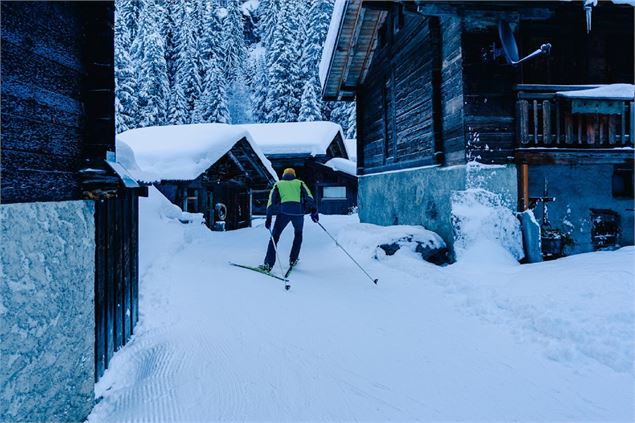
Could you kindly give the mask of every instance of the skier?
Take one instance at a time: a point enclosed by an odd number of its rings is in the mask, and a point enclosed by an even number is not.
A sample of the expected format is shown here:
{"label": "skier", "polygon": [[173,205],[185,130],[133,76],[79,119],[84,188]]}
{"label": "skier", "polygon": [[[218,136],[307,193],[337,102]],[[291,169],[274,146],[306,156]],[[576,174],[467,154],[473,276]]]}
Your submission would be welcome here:
{"label": "skier", "polygon": [[270,272],[276,261],[276,247],[281,234],[290,221],[294,228],[294,238],[291,251],[289,264],[291,269],[297,262],[302,241],[302,235],[305,211],[309,210],[312,221],[317,223],[320,219],[311,191],[305,183],[297,178],[293,168],[285,168],[283,173],[282,179],[275,184],[270,193],[267,208],[267,215],[264,227],[271,231],[272,215],[277,214],[272,233],[272,238],[269,242],[264,264],[258,267],[263,271]]}

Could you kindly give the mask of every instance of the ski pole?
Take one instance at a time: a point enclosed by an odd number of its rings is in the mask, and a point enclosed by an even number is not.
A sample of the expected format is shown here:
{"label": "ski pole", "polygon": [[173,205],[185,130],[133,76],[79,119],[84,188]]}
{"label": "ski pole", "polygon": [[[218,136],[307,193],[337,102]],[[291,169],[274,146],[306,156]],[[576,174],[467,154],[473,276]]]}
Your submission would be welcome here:
{"label": "ski pole", "polygon": [[[272,229],[268,228],[269,233],[272,244],[273,244],[277,262],[278,262],[281,273],[281,274],[284,278],[284,273],[280,259],[278,252],[277,245],[273,236]],[[287,280],[285,283],[285,289],[288,290],[290,289],[290,286]]]}
{"label": "ski pole", "polygon": [[359,267],[374,284],[378,284],[378,279],[376,279],[372,278],[364,268],[345,250],[339,243],[326,229],[319,221],[317,222],[316,222],[327,234],[344,253]]}

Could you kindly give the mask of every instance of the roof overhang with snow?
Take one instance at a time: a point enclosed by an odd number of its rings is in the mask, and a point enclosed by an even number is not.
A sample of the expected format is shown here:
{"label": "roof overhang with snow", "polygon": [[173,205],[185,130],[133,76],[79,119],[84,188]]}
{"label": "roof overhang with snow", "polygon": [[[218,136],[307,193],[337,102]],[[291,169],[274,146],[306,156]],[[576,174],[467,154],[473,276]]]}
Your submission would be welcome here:
{"label": "roof overhang with snow", "polygon": [[155,182],[167,180],[176,180],[189,181],[195,179],[226,155],[240,169],[250,169],[250,177],[272,182],[278,179],[270,163],[247,130],[238,126],[212,123],[206,124],[158,126],[134,129],[118,134],[116,139],[117,161],[125,167],[135,179],[145,182]]}
{"label": "roof overhang with snow", "polygon": [[344,138],[340,125],[325,121],[308,122],[271,123],[265,124],[244,124],[239,126],[251,134],[254,141],[267,157],[305,157],[328,156],[349,158],[344,143]]}

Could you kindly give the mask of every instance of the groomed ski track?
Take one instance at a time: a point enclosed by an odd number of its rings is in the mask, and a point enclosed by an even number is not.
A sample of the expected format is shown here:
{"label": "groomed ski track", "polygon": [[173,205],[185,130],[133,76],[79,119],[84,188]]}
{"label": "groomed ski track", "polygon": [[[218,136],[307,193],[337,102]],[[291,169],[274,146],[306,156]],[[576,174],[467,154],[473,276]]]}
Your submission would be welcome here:
{"label": "groomed ski track", "polygon": [[[423,266],[427,275],[414,267],[406,271],[366,257],[359,260],[380,283],[374,286],[317,226],[306,219],[301,261],[290,275],[292,289],[286,292],[282,281],[228,265],[229,260],[256,265],[261,262],[269,238],[263,226],[230,232],[186,231],[181,241],[166,246],[163,253],[141,270],[141,320],[133,341],[117,354],[96,389],[100,400],[89,418],[89,422],[218,421],[582,421],[629,418],[633,391],[628,389],[632,375],[616,372],[591,359],[581,368],[547,358],[542,343],[495,321],[487,322],[464,307],[450,288],[450,278],[457,276],[435,266]],[[325,218],[321,222],[335,233],[343,225],[355,222],[355,217]],[[288,227],[279,243],[286,270],[292,232]]]}

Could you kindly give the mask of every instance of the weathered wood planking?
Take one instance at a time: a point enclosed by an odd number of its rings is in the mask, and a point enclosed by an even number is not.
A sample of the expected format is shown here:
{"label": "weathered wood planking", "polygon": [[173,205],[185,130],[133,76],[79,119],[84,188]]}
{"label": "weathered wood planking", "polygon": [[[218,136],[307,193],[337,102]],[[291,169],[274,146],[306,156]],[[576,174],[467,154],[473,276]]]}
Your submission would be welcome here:
{"label": "weathered wood planking", "polygon": [[[402,168],[415,161],[433,164],[435,148],[432,95],[433,91],[432,74],[434,63],[433,53],[428,46],[431,41],[429,20],[415,15],[404,15],[402,26],[396,25],[394,19],[399,19],[393,13],[386,21],[384,30],[386,41],[375,52],[364,84],[360,90],[363,94],[358,100],[359,108],[363,111],[358,130],[358,137],[363,145],[363,152],[358,158],[366,173]],[[390,32],[392,27],[396,32]]]}
{"label": "weathered wood planking", "polygon": [[444,163],[448,165],[463,164],[465,160],[464,115],[463,92],[461,36],[462,21],[459,17],[446,16],[441,19],[441,36],[442,60],[441,81],[442,119]]}
{"label": "weathered wood planking", "polygon": [[77,171],[81,165],[85,130],[85,119],[82,107],[83,83],[86,73],[84,52],[87,48],[85,33],[85,7],[55,2],[1,2],[2,27],[1,62],[2,96],[2,176],[1,187],[3,203],[39,201],[59,201],[82,198]]}
{"label": "weathered wood planking", "polygon": [[102,217],[107,213],[106,208],[105,200],[95,202],[95,220],[96,228],[95,239],[96,243],[95,296],[95,380],[102,376],[107,366],[108,359],[107,336],[107,326],[108,322],[107,309],[107,289],[106,281],[107,261],[106,257],[107,251],[106,246],[107,228],[107,220]]}
{"label": "weathered wood planking", "polygon": [[513,161],[514,155],[515,126],[514,122],[515,100],[513,88],[518,76],[518,70],[510,66],[501,65],[491,60],[483,60],[483,47],[498,42],[498,33],[495,25],[484,25],[476,28],[464,28],[462,34],[464,109],[466,159],[486,163],[507,163]]}
{"label": "weathered wood planking", "polygon": [[134,326],[138,320],[138,193],[134,190],[121,190],[117,198],[97,201],[95,214],[96,224],[96,236],[95,312],[95,374],[96,380],[100,378],[116,351],[126,344],[133,332]]}

